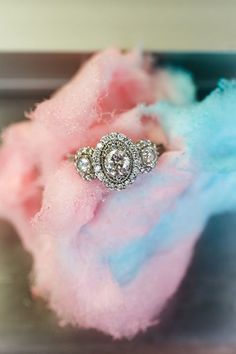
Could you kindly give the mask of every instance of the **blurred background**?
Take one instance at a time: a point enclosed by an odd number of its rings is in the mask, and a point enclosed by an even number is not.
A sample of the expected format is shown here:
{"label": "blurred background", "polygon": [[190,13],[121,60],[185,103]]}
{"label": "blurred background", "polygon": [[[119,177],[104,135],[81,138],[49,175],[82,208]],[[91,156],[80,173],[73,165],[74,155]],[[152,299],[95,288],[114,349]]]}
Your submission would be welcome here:
{"label": "blurred background", "polygon": [[[54,90],[68,80],[87,56],[80,52],[88,52],[112,46],[123,48],[139,47],[156,53],[160,62],[182,66],[192,72],[198,88],[198,97],[202,98],[212,90],[220,77],[236,78],[236,0],[50,0],[0,0],[0,128],[24,118],[24,112],[49,95]],[[235,237],[236,221],[235,215],[225,215],[211,219],[198,244],[190,269],[176,296],[169,305],[168,309],[163,315],[164,320],[159,328],[155,327],[131,341],[114,342],[111,338],[94,331],[79,331],[68,328],[64,329],[59,327],[54,316],[42,301],[34,301],[31,296],[29,286],[29,279],[32,261],[29,255],[24,251],[16,233],[10,225],[0,220],[0,354],[101,354],[236,354],[236,348],[236,265],[236,241]]]}
{"label": "blurred background", "polygon": [[230,0],[116,0],[0,0],[0,51],[76,51],[100,49],[112,45],[124,48],[138,46],[152,50],[215,51],[226,51],[236,49],[236,0]]}

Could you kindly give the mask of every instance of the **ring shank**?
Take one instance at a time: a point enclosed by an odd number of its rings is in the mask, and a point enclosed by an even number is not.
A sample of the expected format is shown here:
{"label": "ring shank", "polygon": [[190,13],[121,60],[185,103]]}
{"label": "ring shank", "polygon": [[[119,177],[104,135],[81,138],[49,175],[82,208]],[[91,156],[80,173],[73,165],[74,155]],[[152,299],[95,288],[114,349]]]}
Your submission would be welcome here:
{"label": "ring shank", "polygon": [[159,155],[160,157],[166,150],[163,144],[155,144]]}
{"label": "ring shank", "polygon": [[[163,144],[155,144],[158,152],[159,156],[163,154],[166,150]],[[75,162],[74,161],[76,154],[73,154],[69,153],[66,155],[66,159],[71,162]]]}

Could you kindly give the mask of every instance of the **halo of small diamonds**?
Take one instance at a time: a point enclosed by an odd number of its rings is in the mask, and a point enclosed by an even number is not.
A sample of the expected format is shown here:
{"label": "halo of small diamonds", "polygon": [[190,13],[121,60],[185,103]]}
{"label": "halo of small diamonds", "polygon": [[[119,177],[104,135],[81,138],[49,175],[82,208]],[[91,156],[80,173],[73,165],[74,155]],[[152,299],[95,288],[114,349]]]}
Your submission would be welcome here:
{"label": "halo of small diamonds", "polygon": [[141,168],[141,172],[144,173],[149,172],[156,166],[158,158],[160,154],[158,147],[158,146],[149,140],[140,140],[137,144],[137,146],[139,150],[142,162]]}
{"label": "halo of small diamonds", "polygon": [[81,176],[82,177],[88,181],[93,179],[96,177],[95,174],[93,164],[93,157],[94,149],[90,147],[84,147],[77,151],[74,157],[74,161],[75,167],[77,171]]}
{"label": "halo of small diamonds", "polygon": [[109,134],[108,134],[101,138],[94,151],[93,158],[94,169],[96,177],[106,185],[110,189],[120,190],[125,189],[128,185],[133,183],[140,171],[141,165],[141,158],[137,146],[127,137],[123,134],[114,132]]}

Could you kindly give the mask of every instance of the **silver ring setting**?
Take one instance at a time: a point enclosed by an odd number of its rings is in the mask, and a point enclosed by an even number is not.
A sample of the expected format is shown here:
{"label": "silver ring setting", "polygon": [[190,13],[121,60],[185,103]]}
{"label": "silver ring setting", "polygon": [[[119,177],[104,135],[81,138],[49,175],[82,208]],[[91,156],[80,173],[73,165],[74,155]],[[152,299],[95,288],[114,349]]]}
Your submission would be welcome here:
{"label": "silver ring setting", "polygon": [[115,132],[113,132],[102,137],[95,148],[89,147],[83,147],[76,152],[73,158],[75,167],[80,176],[86,180],[90,181],[97,178],[108,188],[112,190],[122,190],[134,182],[137,177],[140,173],[145,173],[149,172],[156,167],[158,159],[162,151],[163,146],[155,144],[149,140],[141,140],[136,143],[132,142],[132,140],[123,134]]}

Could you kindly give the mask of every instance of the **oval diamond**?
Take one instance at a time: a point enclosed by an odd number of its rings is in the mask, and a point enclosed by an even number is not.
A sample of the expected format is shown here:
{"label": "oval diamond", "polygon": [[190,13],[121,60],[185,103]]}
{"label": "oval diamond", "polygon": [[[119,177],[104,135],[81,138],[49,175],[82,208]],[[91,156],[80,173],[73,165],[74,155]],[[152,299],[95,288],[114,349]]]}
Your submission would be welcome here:
{"label": "oval diamond", "polygon": [[[111,189],[121,190],[125,188],[134,181],[134,180],[140,172],[141,161],[141,157],[139,153],[138,147],[127,137],[123,134],[113,132],[101,138],[103,145],[102,149],[96,148],[93,157],[93,162],[95,174],[105,185],[107,187]],[[101,179],[100,176],[99,167],[103,173],[103,178]]]}
{"label": "oval diamond", "polygon": [[91,180],[95,178],[95,174],[92,161],[93,157],[94,149],[89,147],[84,147],[86,148],[82,148],[76,152],[74,161],[77,172],[85,179],[87,180]]}
{"label": "oval diamond", "polygon": [[156,157],[157,159],[157,155],[156,148],[155,150],[152,146],[148,146],[143,149],[142,150],[141,152],[143,163],[147,165],[151,165],[154,161],[155,163]]}
{"label": "oval diamond", "polygon": [[91,163],[89,158],[84,156],[82,156],[82,157],[78,159],[77,166],[80,171],[84,173],[89,171],[91,168]]}
{"label": "oval diamond", "polygon": [[129,173],[131,162],[127,152],[123,149],[115,148],[110,151],[105,158],[104,165],[106,170],[109,175],[115,178],[118,178],[126,176]]}

